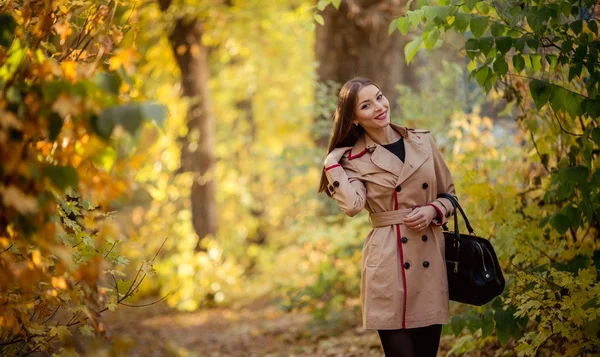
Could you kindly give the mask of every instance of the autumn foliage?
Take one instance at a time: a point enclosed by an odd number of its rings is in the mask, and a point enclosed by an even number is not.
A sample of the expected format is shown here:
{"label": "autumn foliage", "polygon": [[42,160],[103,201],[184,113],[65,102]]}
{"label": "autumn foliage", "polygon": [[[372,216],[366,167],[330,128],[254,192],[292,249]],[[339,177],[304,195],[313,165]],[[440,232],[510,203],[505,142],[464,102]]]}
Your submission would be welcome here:
{"label": "autumn foliage", "polygon": [[[128,260],[118,253],[119,242],[123,237],[110,212],[117,201],[128,195],[132,179],[110,145],[135,132],[146,118],[158,119],[165,114],[161,106],[139,102],[139,96],[131,93],[130,86],[137,52],[130,42],[123,46],[124,36],[135,34],[134,25],[122,25],[129,12],[127,7],[113,1],[83,2],[56,1],[34,2],[7,1],[0,4],[0,191],[3,197],[0,206],[0,349],[9,355],[22,355],[35,351],[53,352],[54,341],[62,341],[63,349],[71,345],[69,327],[76,326],[84,335],[104,331],[97,318],[106,309],[113,310],[135,291],[136,286],[124,281],[116,267],[127,265]],[[147,273],[150,268],[147,263],[143,268]]]}

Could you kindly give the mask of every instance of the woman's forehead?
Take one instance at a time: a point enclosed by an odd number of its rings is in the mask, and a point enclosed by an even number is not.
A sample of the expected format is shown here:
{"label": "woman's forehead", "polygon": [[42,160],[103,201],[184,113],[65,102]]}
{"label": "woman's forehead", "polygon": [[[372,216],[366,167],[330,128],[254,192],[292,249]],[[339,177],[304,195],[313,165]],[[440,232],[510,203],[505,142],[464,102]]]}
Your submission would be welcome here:
{"label": "woman's forehead", "polygon": [[379,88],[374,85],[369,85],[360,89],[358,93],[357,102],[359,103],[365,100],[371,99],[375,97],[380,90],[379,89]]}

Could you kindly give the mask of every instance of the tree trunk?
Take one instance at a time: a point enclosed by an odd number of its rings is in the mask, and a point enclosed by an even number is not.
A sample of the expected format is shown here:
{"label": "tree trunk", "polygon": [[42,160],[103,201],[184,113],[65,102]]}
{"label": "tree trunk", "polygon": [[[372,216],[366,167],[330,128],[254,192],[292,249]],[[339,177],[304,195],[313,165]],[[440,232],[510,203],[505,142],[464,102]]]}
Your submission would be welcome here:
{"label": "tree trunk", "polygon": [[[180,18],[176,20],[174,28],[169,38],[175,58],[181,73],[182,95],[190,100],[187,116],[187,135],[180,140],[182,145],[180,172],[191,172],[195,175],[191,190],[191,203],[193,227],[199,238],[196,250],[202,250],[201,240],[208,236],[215,236],[218,229],[218,220],[215,196],[216,184],[214,176],[216,160],[214,150],[216,143],[214,117],[210,100],[209,79],[208,50],[202,43],[202,23],[196,19],[188,19]],[[162,11],[166,11],[171,4],[171,0],[159,0],[159,4]]]}
{"label": "tree trunk", "polygon": [[[395,84],[404,84],[416,88],[417,80],[413,68],[409,68],[405,61],[404,52],[404,46],[410,39],[402,36],[397,30],[390,36],[388,32],[389,25],[393,18],[405,13],[406,0],[349,0],[343,2],[338,11],[330,5],[322,14],[325,21],[325,26],[317,25],[316,32],[315,52],[319,65],[317,72],[319,82],[324,83],[331,81],[342,84],[353,77],[358,76],[370,78],[379,85],[393,107],[398,96],[395,88]],[[325,146],[327,138],[317,138],[318,145]],[[318,120],[326,118],[315,118]]]}

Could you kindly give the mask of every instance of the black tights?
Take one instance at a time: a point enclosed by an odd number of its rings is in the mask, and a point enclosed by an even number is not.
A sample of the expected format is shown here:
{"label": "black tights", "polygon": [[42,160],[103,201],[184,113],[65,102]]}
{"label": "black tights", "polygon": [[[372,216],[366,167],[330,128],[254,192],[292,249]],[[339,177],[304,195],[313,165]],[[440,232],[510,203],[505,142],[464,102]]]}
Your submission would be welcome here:
{"label": "black tights", "polygon": [[380,338],[386,357],[436,357],[437,352],[440,340],[442,326],[438,324],[419,328],[391,330],[378,330]]}

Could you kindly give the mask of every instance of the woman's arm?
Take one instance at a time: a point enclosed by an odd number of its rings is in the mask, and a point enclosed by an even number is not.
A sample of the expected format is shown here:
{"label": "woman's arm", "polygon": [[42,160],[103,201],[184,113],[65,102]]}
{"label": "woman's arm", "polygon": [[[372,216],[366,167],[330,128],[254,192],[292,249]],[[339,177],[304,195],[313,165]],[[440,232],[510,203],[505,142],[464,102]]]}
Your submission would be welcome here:
{"label": "woman's arm", "polygon": [[327,188],[330,194],[336,201],[338,205],[347,215],[351,217],[356,215],[364,208],[366,200],[366,189],[363,183],[359,180],[360,174],[355,165],[349,160],[343,157],[342,164],[331,164],[325,168],[325,173],[329,183]]}

